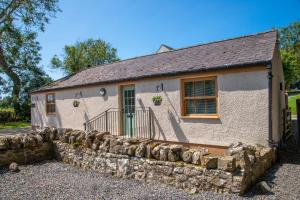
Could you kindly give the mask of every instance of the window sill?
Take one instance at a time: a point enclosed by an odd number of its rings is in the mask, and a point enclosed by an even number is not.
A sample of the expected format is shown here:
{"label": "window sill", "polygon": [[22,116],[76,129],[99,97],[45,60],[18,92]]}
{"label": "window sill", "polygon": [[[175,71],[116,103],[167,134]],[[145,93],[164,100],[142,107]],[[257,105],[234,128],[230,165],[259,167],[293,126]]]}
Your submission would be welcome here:
{"label": "window sill", "polygon": [[197,115],[199,116],[195,115],[190,115],[192,116],[181,116],[182,119],[218,119],[220,118],[219,115]]}
{"label": "window sill", "polygon": [[46,113],[47,117],[48,115],[52,116],[57,114],[55,113]]}

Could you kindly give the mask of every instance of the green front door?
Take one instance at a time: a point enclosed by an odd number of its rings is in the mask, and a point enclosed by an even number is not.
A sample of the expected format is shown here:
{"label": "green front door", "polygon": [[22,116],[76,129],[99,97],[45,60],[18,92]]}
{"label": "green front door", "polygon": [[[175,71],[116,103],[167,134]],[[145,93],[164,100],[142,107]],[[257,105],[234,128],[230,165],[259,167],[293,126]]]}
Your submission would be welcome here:
{"label": "green front door", "polygon": [[124,86],[123,88],[122,95],[122,99],[123,117],[123,127],[124,135],[127,137],[133,137],[135,134],[135,94],[135,90],[134,86]]}

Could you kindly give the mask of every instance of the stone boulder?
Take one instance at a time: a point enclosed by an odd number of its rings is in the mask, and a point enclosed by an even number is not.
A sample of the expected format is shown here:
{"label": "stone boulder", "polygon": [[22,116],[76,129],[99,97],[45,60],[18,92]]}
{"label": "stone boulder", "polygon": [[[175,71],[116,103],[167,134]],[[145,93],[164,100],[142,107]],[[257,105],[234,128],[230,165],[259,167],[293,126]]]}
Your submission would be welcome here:
{"label": "stone boulder", "polygon": [[223,157],[220,157],[218,160],[218,169],[221,170],[225,171],[232,172],[236,170],[236,159],[232,156],[227,156]]}
{"label": "stone boulder", "polygon": [[109,152],[112,153],[120,152],[122,147],[123,143],[122,139],[112,136],[110,139],[109,148]]}
{"label": "stone boulder", "polygon": [[38,134],[37,133],[34,137],[38,146],[39,146],[43,144],[43,139],[41,135]]}
{"label": "stone boulder", "polygon": [[103,143],[99,146],[99,150],[103,152],[108,152],[110,148],[110,138],[106,138]]}
{"label": "stone boulder", "polygon": [[58,133],[56,128],[54,127],[49,127],[49,137],[50,141],[58,140],[59,138],[58,139],[58,134],[56,133]]}
{"label": "stone boulder", "polygon": [[123,146],[121,145],[113,145],[115,146],[111,146],[109,149],[110,154],[111,153],[118,154],[122,154],[123,150]]}
{"label": "stone boulder", "polygon": [[187,163],[191,163],[192,161],[194,151],[192,150],[186,150],[188,151],[184,151],[182,154],[182,160]]}
{"label": "stone boulder", "polygon": [[201,160],[201,165],[206,168],[209,169],[217,169],[218,163],[218,157],[213,155],[205,155],[207,156],[203,156]]}
{"label": "stone boulder", "polygon": [[0,150],[7,150],[9,147],[9,143],[7,137],[4,137],[0,136]]}
{"label": "stone boulder", "polygon": [[168,152],[168,160],[172,162],[175,162],[180,160],[180,156],[182,153],[182,149],[184,148],[180,145],[171,145]]}
{"label": "stone boulder", "polygon": [[232,156],[230,155],[238,154],[242,151],[244,150],[244,146],[243,143],[239,142],[238,143],[234,143],[230,145],[228,149],[225,151],[225,155]]}
{"label": "stone boulder", "polygon": [[160,151],[161,145],[159,144],[160,145],[154,144],[153,145],[151,148],[152,150],[151,149],[151,154],[155,159],[159,160],[160,158]]}
{"label": "stone boulder", "polygon": [[[11,137],[10,138],[10,142],[9,140],[10,146],[10,148],[14,150],[17,150],[22,148],[23,146],[23,144],[21,138],[18,136],[13,136]],[[0,148],[1,150],[1,146]]]}
{"label": "stone boulder", "polygon": [[25,148],[36,147],[37,145],[37,143],[34,137],[28,134],[26,135],[24,135],[22,139],[23,147]]}
{"label": "stone boulder", "polygon": [[264,181],[262,181],[257,184],[257,188],[263,193],[271,193],[271,187]]}
{"label": "stone boulder", "polygon": [[159,152],[159,160],[163,161],[167,161],[168,159],[169,146],[161,146]]}
{"label": "stone boulder", "polygon": [[192,163],[195,164],[199,165],[201,164],[201,160],[204,155],[208,155],[209,153],[208,154],[208,149],[203,149],[205,148],[198,150],[197,150],[193,153],[192,158]]}
{"label": "stone boulder", "polygon": [[139,144],[135,151],[135,156],[141,158],[145,156],[146,150],[146,145],[144,143],[140,143],[142,144]]}
{"label": "stone boulder", "polygon": [[12,162],[9,166],[9,170],[13,172],[19,172],[20,171],[17,163],[16,162]]}
{"label": "stone boulder", "polygon": [[60,140],[61,142],[61,138],[66,134],[72,131],[72,129],[68,128],[57,128],[57,140]]}
{"label": "stone boulder", "polygon": [[131,145],[127,148],[126,149],[126,154],[129,156],[134,156],[137,148],[137,145]]}
{"label": "stone boulder", "polygon": [[154,153],[158,154],[156,153],[158,152],[154,151],[154,148],[158,146],[160,143],[156,142],[151,142],[153,143],[148,143],[146,146],[146,150],[145,157],[149,159],[153,158],[154,157],[153,154]]}

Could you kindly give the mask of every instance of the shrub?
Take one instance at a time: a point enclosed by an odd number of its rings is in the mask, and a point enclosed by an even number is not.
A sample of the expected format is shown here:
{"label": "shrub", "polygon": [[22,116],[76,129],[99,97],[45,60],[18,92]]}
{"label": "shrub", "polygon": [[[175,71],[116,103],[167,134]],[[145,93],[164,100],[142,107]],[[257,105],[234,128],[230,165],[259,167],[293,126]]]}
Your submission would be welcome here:
{"label": "shrub", "polygon": [[14,121],[18,120],[16,118],[16,116],[14,110],[15,109],[9,108],[0,108],[0,123],[4,123]]}

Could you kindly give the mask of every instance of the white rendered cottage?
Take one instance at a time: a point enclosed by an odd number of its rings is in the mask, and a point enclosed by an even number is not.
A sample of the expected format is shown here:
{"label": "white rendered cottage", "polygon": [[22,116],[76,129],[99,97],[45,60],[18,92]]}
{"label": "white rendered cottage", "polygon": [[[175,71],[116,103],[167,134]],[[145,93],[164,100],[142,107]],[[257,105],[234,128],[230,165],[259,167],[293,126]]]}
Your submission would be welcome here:
{"label": "white rendered cottage", "polygon": [[245,143],[276,144],[281,140],[283,128],[282,124],[282,112],[286,105],[284,94],[284,80],[278,45],[276,30],[262,33],[178,49],[173,49],[164,45],[157,53],[125,60],[118,62],[93,67],[56,81],[31,93],[32,109],[32,127],[39,127],[54,126],[60,128],[66,128],[107,131],[117,135],[123,135],[127,137],[151,138],[157,140],[196,144],[220,148],[224,148],[231,143],[240,141]]}

